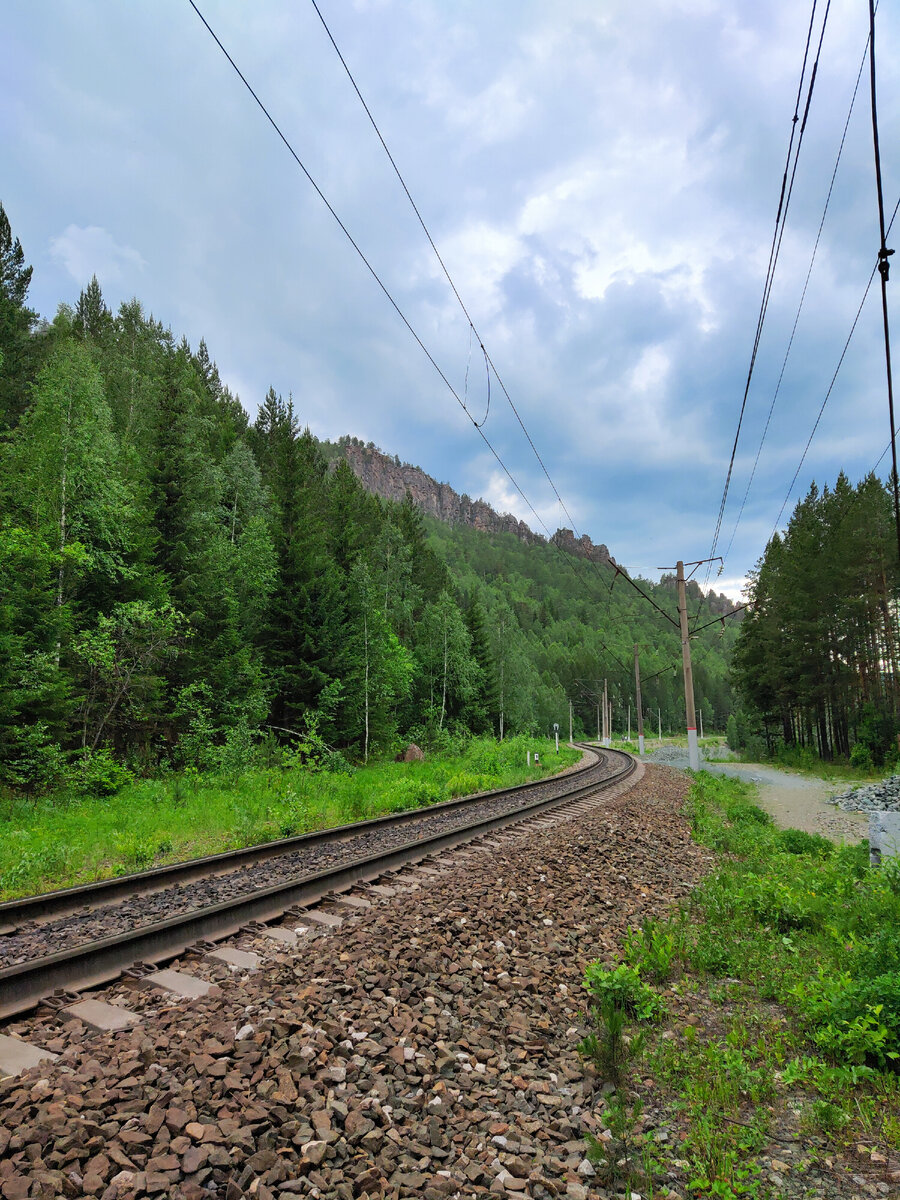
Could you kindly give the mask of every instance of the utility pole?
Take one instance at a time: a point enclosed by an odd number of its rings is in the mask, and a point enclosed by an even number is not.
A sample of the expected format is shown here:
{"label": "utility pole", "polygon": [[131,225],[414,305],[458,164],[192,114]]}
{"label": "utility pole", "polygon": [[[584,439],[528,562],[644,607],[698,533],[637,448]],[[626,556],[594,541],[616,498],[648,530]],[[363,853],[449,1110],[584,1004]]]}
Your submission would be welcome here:
{"label": "utility pole", "polygon": [[701,741],[704,737],[703,728],[703,717],[702,704],[698,712],[699,720],[699,734]]}
{"label": "utility pole", "polygon": [[627,726],[627,739],[630,743],[631,739],[631,706],[629,701],[628,707]]}
{"label": "utility pole", "polygon": [[603,703],[604,725],[604,745],[608,747],[610,744],[610,716],[609,709],[607,680],[604,679]]}
{"label": "utility pole", "polygon": [[638,724],[639,753],[643,756],[645,752],[643,716],[640,679],[639,654],[638,645],[634,644],[634,659],[636,691],[636,704]]}
{"label": "utility pole", "polygon": [[573,745],[573,705],[571,699],[569,702],[569,744]]}
{"label": "utility pole", "polygon": [[676,566],[677,575],[676,580],[681,635],[689,758],[690,768],[695,771],[699,770],[699,752],[697,736],[693,683],[685,581],[683,561],[679,560]]}
{"label": "utility pole", "polygon": [[602,739],[601,728],[600,703],[598,702],[596,707],[597,719],[597,742],[600,743]]}

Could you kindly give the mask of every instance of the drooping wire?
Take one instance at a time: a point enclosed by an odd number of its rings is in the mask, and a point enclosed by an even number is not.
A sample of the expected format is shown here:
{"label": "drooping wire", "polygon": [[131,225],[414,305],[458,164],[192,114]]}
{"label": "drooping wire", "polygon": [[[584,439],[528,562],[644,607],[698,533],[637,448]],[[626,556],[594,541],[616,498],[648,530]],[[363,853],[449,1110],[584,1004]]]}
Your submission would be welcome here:
{"label": "drooping wire", "polygon": [[878,255],[878,268],[881,280],[881,289],[886,370],[893,470],[892,483],[898,554],[900,560],[900,481],[898,477],[894,411],[887,288],[890,267],[889,258],[894,252],[886,246],[886,238],[876,98],[875,33],[875,9],[874,0],[869,0],[871,115],[874,149],[874,159],[879,218],[880,244]]}
{"label": "drooping wire", "polygon": [[722,558],[723,567],[729,555],[742,518],[769,429],[774,409],[781,387],[807,293],[810,280],[844,148],[847,134],[868,52],[869,41],[868,37],[861,61],[843,130],[809,265],[793,325],[762,435],[757,450],[753,466],[727,548]]}
{"label": "drooping wire", "polygon": [[[482,426],[467,409],[466,405],[367,257],[298,155],[291,143],[208,22],[194,0],[187,0],[190,5],[268,121],[367,269],[388,301],[423,352],[450,393],[471,422],[478,434],[537,522],[544,531],[548,542],[553,545],[568,564],[584,581],[577,558],[564,552],[516,479],[484,432]],[[500,379],[480,338],[479,342],[488,367]],[[636,590],[649,599],[623,569],[616,568]],[[651,600],[654,607],[675,624],[673,619]],[[628,669],[611,652],[607,651],[624,671]],[[593,560],[588,560],[598,574],[600,566]],[[557,498],[567,513],[564,503],[553,485]],[[471,325],[476,338],[478,331]]]}
{"label": "drooping wire", "polygon": [[577,537],[578,529],[504,382],[490,356],[455,283],[401,172],[340,48],[316,0],[311,0],[313,7],[368,118],[427,239],[445,277],[471,329],[480,343],[488,369],[488,375],[492,372],[553,492]]}
{"label": "drooping wire", "polygon": [[[771,293],[798,162],[817,73],[818,62],[830,7],[829,0],[823,20],[815,61],[811,72],[804,112],[795,151],[794,140],[800,118],[799,111],[817,5],[817,0],[813,0],[812,8],[791,130],[767,271],[750,360],[737,426],[719,509],[709,557],[711,561],[715,556],[733,471],[736,454],[752,378]],[[707,570],[706,584],[709,580],[711,567]],[[793,153],[793,170],[790,165]]]}
{"label": "drooping wire", "polygon": [[[877,264],[872,270],[862,298],[841,352],[838,362],[814,423],[805,447],[778,514],[769,541],[775,535],[781,522],[781,518],[788,503],[795,484],[823,415],[847,352],[878,269]],[[900,208],[900,199],[899,197],[886,232],[889,233]]]}
{"label": "drooping wire", "polygon": [[484,358],[486,373],[486,385],[487,389],[486,408],[484,417],[480,423],[476,423],[476,428],[482,429],[490,413],[491,397],[491,388],[490,369],[486,352],[482,344],[481,348]]}

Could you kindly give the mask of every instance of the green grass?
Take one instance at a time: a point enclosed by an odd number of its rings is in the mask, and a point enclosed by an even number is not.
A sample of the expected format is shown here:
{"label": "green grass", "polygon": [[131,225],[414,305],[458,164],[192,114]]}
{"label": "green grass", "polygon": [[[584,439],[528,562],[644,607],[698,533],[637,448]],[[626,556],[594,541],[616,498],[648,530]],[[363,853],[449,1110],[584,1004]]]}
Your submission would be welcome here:
{"label": "green grass", "polygon": [[[134,782],[112,796],[100,798],[67,792],[52,794],[37,800],[11,799],[0,806],[0,901],[326,828],[544,777],[578,761],[581,753],[561,743],[558,757],[551,740],[517,737],[498,743],[489,739],[472,740],[462,754],[429,756],[424,763],[374,763],[349,775],[274,768],[249,770],[233,778],[187,771],[163,779]],[[526,767],[526,750],[540,752],[541,765]]]}
{"label": "green grass", "polygon": [[669,1121],[678,1129],[677,1154],[648,1135],[633,1139],[634,1152],[626,1165],[638,1190],[655,1196],[653,1180],[678,1167],[680,1188],[691,1196],[770,1196],[761,1159],[789,1126],[804,1154],[791,1168],[801,1174],[823,1158],[861,1143],[892,1157],[900,1146],[900,868],[870,868],[867,843],[839,848],[823,838],[797,830],[779,830],[753,802],[755,789],[740,781],[700,771],[695,777],[688,803],[695,839],[717,852],[715,868],[667,921],[649,921],[626,936],[623,963],[641,980],[659,987],[671,1017],[650,1034],[633,1088],[652,1075],[656,1105],[664,1095]]}

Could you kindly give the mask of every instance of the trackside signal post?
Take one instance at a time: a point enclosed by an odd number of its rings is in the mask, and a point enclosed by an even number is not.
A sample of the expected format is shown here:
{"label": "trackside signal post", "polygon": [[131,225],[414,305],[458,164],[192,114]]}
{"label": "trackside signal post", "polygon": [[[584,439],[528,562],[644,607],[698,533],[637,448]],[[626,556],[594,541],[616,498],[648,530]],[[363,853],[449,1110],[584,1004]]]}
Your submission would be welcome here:
{"label": "trackside signal post", "polygon": [[676,567],[677,577],[677,592],[682,648],[689,759],[690,768],[695,771],[699,770],[699,750],[697,733],[690,647],[684,566],[683,561],[679,560]]}

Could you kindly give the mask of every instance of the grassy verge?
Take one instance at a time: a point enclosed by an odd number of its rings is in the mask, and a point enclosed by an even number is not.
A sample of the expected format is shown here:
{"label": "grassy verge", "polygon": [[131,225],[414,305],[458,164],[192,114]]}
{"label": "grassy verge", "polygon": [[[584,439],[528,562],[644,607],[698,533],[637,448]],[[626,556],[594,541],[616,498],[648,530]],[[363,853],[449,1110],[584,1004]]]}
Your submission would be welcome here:
{"label": "grassy verge", "polygon": [[[578,761],[581,752],[561,744],[558,757],[551,741],[518,737],[499,743],[486,738],[472,741],[461,755],[436,755],[421,763],[375,763],[347,775],[296,769],[249,770],[233,777],[188,771],[157,780],[134,782],[108,798],[61,793],[35,800],[9,800],[0,811],[0,901],[343,824],[544,777]],[[531,767],[526,767],[526,751],[532,751]],[[532,756],[538,750],[541,762],[536,766]]]}
{"label": "grassy verge", "polygon": [[[819,836],[774,828],[769,817],[753,804],[747,784],[701,772],[690,794],[695,838],[722,855],[714,870],[671,919],[629,932],[622,962],[614,971],[592,963],[586,975],[593,1031],[583,1050],[616,1089],[607,1103],[607,1139],[589,1147],[599,1172],[648,1196],[674,1191],[693,1196],[821,1196],[824,1178],[862,1176],[879,1194],[897,1195],[900,1163],[900,871],[869,868],[866,845],[838,848]],[[618,1038],[620,1049],[619,1081],[610,1075]]]}

